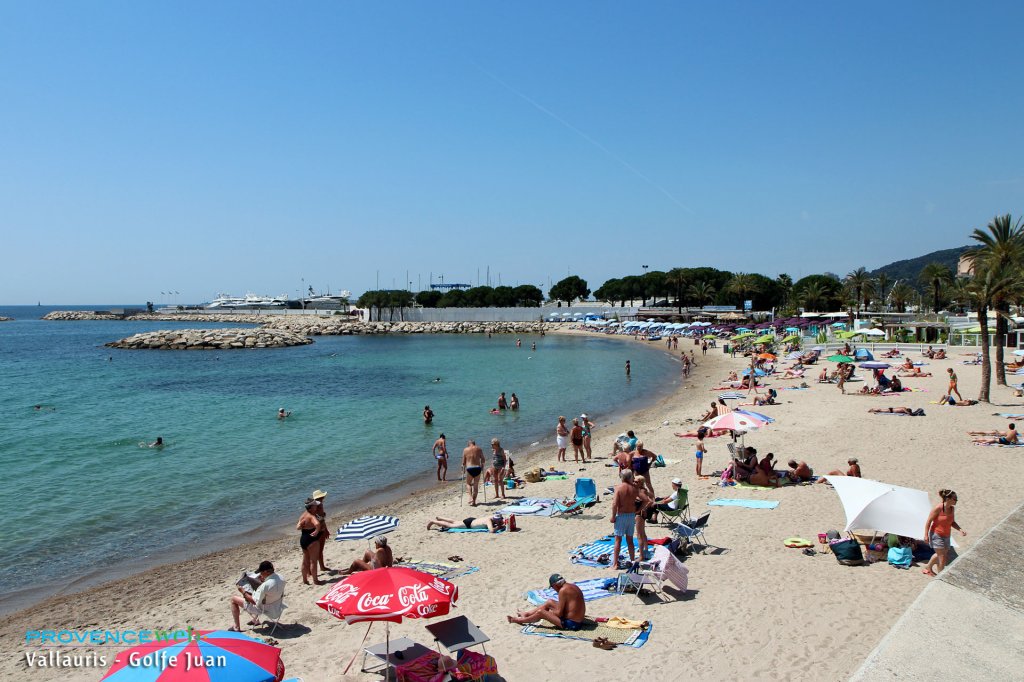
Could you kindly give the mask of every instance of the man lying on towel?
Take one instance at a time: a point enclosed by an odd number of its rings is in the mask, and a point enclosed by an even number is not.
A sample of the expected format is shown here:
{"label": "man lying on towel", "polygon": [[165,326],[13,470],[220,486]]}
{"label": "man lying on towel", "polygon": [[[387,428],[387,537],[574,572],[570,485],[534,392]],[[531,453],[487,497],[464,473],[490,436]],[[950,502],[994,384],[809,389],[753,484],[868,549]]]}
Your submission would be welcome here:
{"label": "man lying on towel", "polygon": [[507,616],[508,622],[518,624],[527,624],[536,623],[542,620],[552,623],[558,629],[573,631],[580,630],[585,616],[585,602],[583,594],[579,587],[572,583],[567,582],[560,574],[552,574],[549,579],[549,586],[557,592],[557,600],[549,600],[535,609],[519,612],[517,616]]}

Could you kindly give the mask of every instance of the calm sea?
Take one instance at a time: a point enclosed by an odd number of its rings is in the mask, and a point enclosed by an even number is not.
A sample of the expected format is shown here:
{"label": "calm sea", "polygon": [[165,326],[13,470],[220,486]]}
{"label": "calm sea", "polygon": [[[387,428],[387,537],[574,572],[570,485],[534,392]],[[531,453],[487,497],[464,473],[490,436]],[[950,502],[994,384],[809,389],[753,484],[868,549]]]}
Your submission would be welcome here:
{"label": "calm sea", "polygon": [[[509,336],[449,335],[318,337],[311,346],[259,351],[126,351],[103,348],[103,344],[145,330],[230,325],[156,322],[48,322],[37,319],[54,307],[0,307],[0,315],[17,318],[0,324],[0,409],[5,416],[0,426],[1,608],[19,591],[43,584],[62,584],[173,555],[194,554],[297,517],[306,496],[316,487],[329,491],[328,508],[363,502],[369,492],[412,479],[432,480],[431,444],[442,431],[456,456],[469,437],[484,445],[495,435],[515,452],[537,441],[553,443],[555,416],[585,412],[604,422],[616,412],[650,403],[678,381],[678,365],[667,355],[613,340],[556,336],[524,336],[522,349]],[[523,404],[520,413],[489,414],[500,391],[516,392]],[[432,426],[422,424],[421,411],[428,403],[437,415]],[[139,446],[159,436],[168,444],[162,451]],[[279,406],[294,412],[285,422],[274,418]],[[622,365],[632,359],[632,378],[626,381]]]}

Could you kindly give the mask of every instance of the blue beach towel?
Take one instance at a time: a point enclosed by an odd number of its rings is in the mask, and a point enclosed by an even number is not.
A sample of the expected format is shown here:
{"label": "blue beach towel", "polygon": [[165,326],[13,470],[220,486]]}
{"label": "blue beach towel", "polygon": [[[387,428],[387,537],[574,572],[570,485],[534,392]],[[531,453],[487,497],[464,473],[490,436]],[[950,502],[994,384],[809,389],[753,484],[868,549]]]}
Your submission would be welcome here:
{"label": "blue beach towel", "polygon": [[[584,600],[588,602],[603,598],[618,595],[615,589],[617,582],[617,578],[595,578],[575,582],[576,586],[583,592]],[[525,596],[532,605],[540,605],[549,600],[557,600],[557,594],[553,589],[546,588],[528,591]]]}
{"label": "blue beach towel", "polygon": [[501,514],[512,514],[536,517],[551,517],[556,511],[555,505],[557,500],[550,498],[524,498],[516,504],[500,509]]}
{"label": "blue beach towel", "polygon": [[[609,568],[612,563],[604,564],[597,562],[597,558],[604,554],[611,555],[614,548],[614,537],[605,537],[590,543],[582,545],[571,551],[573,563],[598,568]],[[625,540],[623,540],[619,556],[619,564],[624,565],[630,560]],[[643,559],[649,559],[653,554],[653,550],[649,548]],[[637,540],[634,537],[634,547]]]}
{"label": "blue beach towel", "polygon": [[[532,624],[523,626],[521,633],[527,635],[534,635],[546,637],[569,639],[587,641],[592,641],[593,637],[588,637],[582,632],[576,633],[572,631],[559,630],[548,624]],[[617,646],[629,648],[640,648],[647,642],[654,626],[650,623],[646,630],[638,631]],[[590,630],[596,629],[591,625]]]}
{"label": "blue beach towel", "polygon": [[719,498],[706,503],[710,506],[730,506],[754,509],[774,509],[779,505],[778,501],[761,500],[731,499]]}

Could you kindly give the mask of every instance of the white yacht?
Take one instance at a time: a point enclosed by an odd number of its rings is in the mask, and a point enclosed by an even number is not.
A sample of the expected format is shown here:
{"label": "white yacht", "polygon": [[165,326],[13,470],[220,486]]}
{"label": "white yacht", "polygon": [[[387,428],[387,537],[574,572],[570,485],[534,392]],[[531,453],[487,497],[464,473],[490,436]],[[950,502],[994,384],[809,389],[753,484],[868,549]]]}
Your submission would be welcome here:
{"label": "white yacht", "polygon": [[337,294],[314,294],[311,289],[310,295],[300,300],[301,307],[305,309],[326,310],[347,310],[349,305],[349,300],[351,296],[351,292],[347,290],[343,290]]}
{"label": "white yacht", "polygon": [[269,296],[259,296],[252,293],[247,293],[245,297],[237,297],[227,294],[218,294],[216,298],[204,307],[208,309],[253,309],[284,308],[287,304],[287,300],[286,296],[271,297]]}

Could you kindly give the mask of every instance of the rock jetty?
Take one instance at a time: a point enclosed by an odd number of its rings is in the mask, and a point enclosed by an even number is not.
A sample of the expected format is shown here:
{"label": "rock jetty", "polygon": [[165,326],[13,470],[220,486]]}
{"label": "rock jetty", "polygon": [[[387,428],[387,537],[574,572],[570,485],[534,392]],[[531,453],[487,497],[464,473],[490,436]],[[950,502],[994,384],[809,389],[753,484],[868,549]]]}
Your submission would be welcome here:
{"label": "rock jetty", "polygon": [[154,331],[137,334],[127,338],[105,344],[108,347],[126,349],[194,350],[220,350],[270,348],[279,348],[314,343],[311,339],[286,331],[258,328],[256,329],[191,329]]}
{"label": "rock jetty", "polygon": [[40,318],[44,320],[71,321],[92,320],[120,320],[124,318],[121,315],[90,311],[53,311]]}

